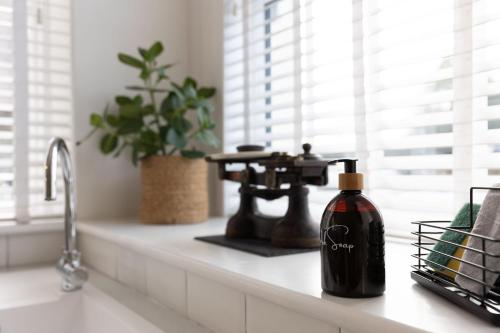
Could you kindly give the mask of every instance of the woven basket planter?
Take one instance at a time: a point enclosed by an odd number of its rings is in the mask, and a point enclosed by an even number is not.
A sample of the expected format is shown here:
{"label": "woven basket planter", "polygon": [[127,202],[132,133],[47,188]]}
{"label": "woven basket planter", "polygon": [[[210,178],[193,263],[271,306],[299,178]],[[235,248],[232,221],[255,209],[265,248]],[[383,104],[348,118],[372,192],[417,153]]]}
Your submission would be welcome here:
{"label": "woven basket planter", "polygon": [[148,224],[186,224],[204,222],[208,217],[207,163],[202,159],[190,159],[178,156],[151,156],[141,161],[141,180],[142,184],[140,210],[139,208],[140,222]]}

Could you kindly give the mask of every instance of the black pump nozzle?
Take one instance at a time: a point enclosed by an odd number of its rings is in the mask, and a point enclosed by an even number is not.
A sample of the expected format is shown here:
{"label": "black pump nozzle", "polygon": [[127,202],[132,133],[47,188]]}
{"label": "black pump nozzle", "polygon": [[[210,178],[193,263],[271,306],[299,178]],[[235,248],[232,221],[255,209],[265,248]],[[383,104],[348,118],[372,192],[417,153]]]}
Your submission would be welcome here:
{"label": "black pump nozzle", "polygon": [[333,160],[328,162],[329,165],[334,165],[340,162],[343,163],[344,163],[345,173],[356,173],[356,161],[357,163],[358,159],[336,159],[338,160]]}

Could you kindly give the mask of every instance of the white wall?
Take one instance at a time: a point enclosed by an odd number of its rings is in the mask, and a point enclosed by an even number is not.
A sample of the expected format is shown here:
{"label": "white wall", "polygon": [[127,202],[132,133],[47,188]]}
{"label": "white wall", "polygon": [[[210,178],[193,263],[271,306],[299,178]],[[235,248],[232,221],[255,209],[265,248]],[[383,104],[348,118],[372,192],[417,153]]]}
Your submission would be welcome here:
{"label": "white wall", "polygon": [[[188,10],[190,19],[189,32],[189,73],[204,85],[216,87],[217,94],[214,100],[214,105],[216,109],[215,120],[217,124],[216,133],[219,138],[223,139],[223,114],[222,110],[223,82],[223,30],[224,0],[190,0]],[[219,216],[223,214],[223,192],[222,181],[218,179],[216,165],[211,164],[209,170],[210,208],[210,212],[212,216]]]}
{"label": "white wall", "polygon": [[[159,39],[165,44],[166,61],[178,63],[169,73],[175,79],[181,79],[187,74],[188,60],[188,3],[184,0],[74,0],[73,5],[73,34],[75,133],[77,139],[83,137],[90,128],[88,124],[90,113],[102,110],[107,102],[112,102],[115,95],[126,91],[122,88],[128,84],[138,83],[136,71],[117,62],[117,53],[121,51],[133,53],[137,46],[147,46]],[[77,172],[78,217],[87,219],[131,216],[136,215],[139,195],[138,169],[134,168],[130,162],[128,154],[117,159],[101,155],[98,149],[98,137],[96,136],[83,145],[76,148],[75,159]]]}
{"label": "white wall", "polygon": [[[219,94],[215,102],[217,111],[216,119],[219,124],[218,133],[220,138],[222,134],[222,113],[221,109],[222,83],[222,32],[223,0],[73,0],[73,48],[74,70],[75,130],[76,139],[82,138],[89,130],[88,119],[92,112],[101,111],[107,103],[111,103],[115,94],[124,93],[124,85],[137,83],[136,71],[119,63],[115,55],[121,51],[133,53],[137,46],[147,46],[159,39],[164,43],[166,56],[164,61],[177,63],[170,73],[173,80],[181,80],[189,74],[202,84],[216,86]],[[76,148],[75,157],[77,173],[78,217],[88,219],[136,216],[139,198],[139,184],[138,169],[131,165],[128,154],[117,159],[102,155],[98,149],[98,135]],[[222,213],[221,190],[220,182],[216,180],[215,168],[211,167],[210,186],[211,198],[219,198],[211,201],[211,214],[216,215]]]}

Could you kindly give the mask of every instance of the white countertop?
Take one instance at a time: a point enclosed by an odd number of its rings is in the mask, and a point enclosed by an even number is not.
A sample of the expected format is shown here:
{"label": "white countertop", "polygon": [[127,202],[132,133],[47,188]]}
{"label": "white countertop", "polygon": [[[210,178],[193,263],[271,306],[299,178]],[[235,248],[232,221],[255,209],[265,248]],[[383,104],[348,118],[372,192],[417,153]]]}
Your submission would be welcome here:
{"label": "white countertop", "polygon": [[354,332],[420,332],[424,331],[439,332],[483,332],[499,332],[499,329],[465,311],[453,304],[418,285],[410,277],[411,264],[416,260],[409,256],[414,250],[407,241],[386,240],[386,293],[381,297],[362,299],[350,299],[336,297],[323,293],[321,288],[320,259],[319,251],[301,254],[267,258],[195,240],[192,237],[222,234],[225,228],[226,219],[212,219],[207,222],[195,225],[143,225],[135,221],[78,221],[78,230],[128,247],[133,250],[161,259],[186,270],[234,287],[249,293],[325,321],[331,322]]}

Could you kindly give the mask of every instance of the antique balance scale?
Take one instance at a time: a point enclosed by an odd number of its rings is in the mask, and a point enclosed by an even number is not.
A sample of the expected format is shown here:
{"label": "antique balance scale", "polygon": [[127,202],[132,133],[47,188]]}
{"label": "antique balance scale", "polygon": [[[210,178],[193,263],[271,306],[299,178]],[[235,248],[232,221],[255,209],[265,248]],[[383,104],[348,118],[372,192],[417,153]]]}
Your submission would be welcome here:
{"label": "antique balance scale", "polygon": [[[303,144],[303,153],[295,156],[280,152],[265,152],[263,147],[251,145],[239,146],[237,153],[211,155],[206,157],[207,162],[217,163],[219,179],[240,183],[240,205],[238,211],[228,220],[224,237],[220,236],[196,237],[198,239],[263,255],[269,255],[269,251],[258,252],[258,248],[297,249],[283,254],[310,251],[318,248],[320,243],[318,223],[314,221],[309,212],[308,199],[309,190],[306,185],[325,186],[328,182],[328,161],[321,159],[320,155],[311,154],[311,144]],[[288,208],[284,216],[268,216],[259,212],[257,198],[268,200],[275,200],[285,196],[288,196]],[[242,169],[238,171],[230,171],[227,166],[232,164],[242,165]],[[253,244],[256,249],[249,249]]]}

